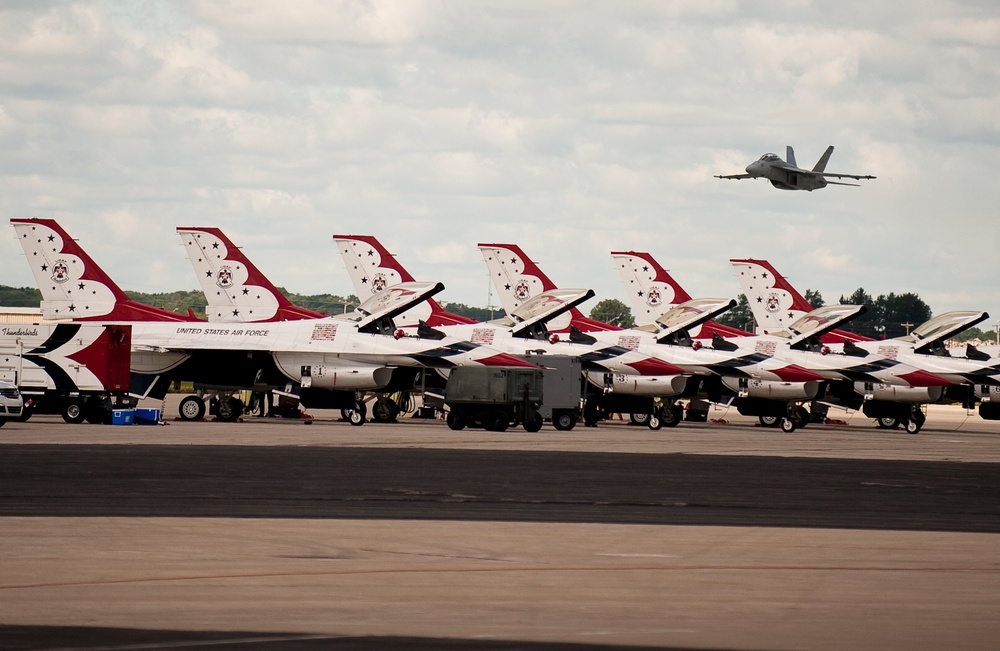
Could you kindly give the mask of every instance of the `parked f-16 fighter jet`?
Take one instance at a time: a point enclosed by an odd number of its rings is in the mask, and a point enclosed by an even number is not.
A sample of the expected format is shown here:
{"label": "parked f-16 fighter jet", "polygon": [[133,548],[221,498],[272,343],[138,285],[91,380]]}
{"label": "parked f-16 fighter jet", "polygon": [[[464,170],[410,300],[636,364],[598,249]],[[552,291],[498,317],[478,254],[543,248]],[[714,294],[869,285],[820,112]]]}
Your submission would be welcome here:
{"label": "parked f-16 fighter jet", "polygon": [[737,180],[750,178],[754,179],[761,178],[767,179],[776,188],[786,190],[802,190],[811,191],[823,188],[829,184],[859,186],[859,184],[827,180],[830,178],[863,180],[877,178],[870,175],[860,175],[825,172],[826,166],[834,149],[831,144],[811,171],[797,166],[792,146],[786,146],[786,160],[782,160],[777,154],[767,153],[747,166],[745,174],[725,175],[716,175],[716,178]]}

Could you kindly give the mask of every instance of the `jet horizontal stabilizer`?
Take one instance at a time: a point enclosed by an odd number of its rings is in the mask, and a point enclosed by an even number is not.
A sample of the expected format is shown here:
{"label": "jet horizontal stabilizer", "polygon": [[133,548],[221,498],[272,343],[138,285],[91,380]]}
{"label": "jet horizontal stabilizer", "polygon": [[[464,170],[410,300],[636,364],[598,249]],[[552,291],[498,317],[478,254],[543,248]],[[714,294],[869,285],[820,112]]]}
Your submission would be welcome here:
{"label": "jet horizontal stabilizer", "polygon": [[512,311],[510,315],[516,323],[512,329],[513,336],[523,336],[555,318],[594,296],[595,292],[591,289],[553,289],[541,293],[528,300],[516,309]]}
{"label": "jet horizontal stabilizer", "polygon": [[358,323],[358,331],[365,331],[367,327],[382,319],[390,319],[417,304],[444,290],[444,285],[439,282],[404,282],[389,287],[383,291],[374,295],[359,306],[356,311],[362,314],[362,318]]}
{"label": "jet horizontal stabilizer", "polygon": [[927,352],[930,347],[951,337],[989,318],[989,313],[982,311],[952,311],[934,317],[918,326],[904,339],[908,339],[914,343],[914,352],[919,353]]}
{"label": "jet horizontal stabilizer", "polygon": [[863,305],[832,305],[813,310],[795,321],[788,327],[791,335],[790,344],[792,349],[802,348],[808,340],[819,337],[832,330],[866,312],[867,308]]}
{"label": "jet horizontal stabilizer", "polygon": [[725,312],[735,307],[737,303],[734,299],[716,298],[702,298],[687,301],[671,308],[656,319],[656,324],[659,329],[656,338],[658,343],[662,343],[679,332],[688,330]]}

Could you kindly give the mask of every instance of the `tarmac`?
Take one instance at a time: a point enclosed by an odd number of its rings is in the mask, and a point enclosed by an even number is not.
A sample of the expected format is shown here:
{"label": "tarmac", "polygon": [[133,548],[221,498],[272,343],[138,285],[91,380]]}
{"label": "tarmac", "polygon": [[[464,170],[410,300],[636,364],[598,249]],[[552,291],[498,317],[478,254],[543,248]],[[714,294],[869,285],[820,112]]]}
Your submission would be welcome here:
{"label": "tarmac", "polygon": [[177,398],[170,397],[160,426],[65,425],[58,417],[40,416],[0,428],[0,649],[280,648],[297,649],[993,649],[1000,634],[1000,425],[956,407],[932,406],[920,434],[880,429],[861,414],[833,413],[843,424],[811,425],[787,435],[724,409],[712,409],[711,421],[655,431],[616,420],[570,431],[452,431],[441,421],[402,417],[399,423],[352,427],[333,412],[316,412],[309,421],[247,417],[239,423],[173,421]]}

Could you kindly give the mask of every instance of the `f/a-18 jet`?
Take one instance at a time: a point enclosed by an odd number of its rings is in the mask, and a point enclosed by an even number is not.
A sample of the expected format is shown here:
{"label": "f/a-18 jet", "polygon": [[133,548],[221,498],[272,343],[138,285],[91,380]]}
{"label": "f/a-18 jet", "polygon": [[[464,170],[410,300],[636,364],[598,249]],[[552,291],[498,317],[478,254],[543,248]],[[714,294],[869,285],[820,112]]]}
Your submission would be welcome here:
{"label": "f/a-18 jet", "polygon": [[715,178],[735,180],[765,178],[776,188],[786,190],[802,190],[811,191],[824,188],[828,185],[837,185],[860,186],[860,184],[829,180],[830,178],[864,180],[877,178],[871,175],[862,175],[826,172],[825,168],[835,147],[830,145],[811,171],[797,166],[793,148],[786,146],[786,160],[782,160],[777,154],[767,153],[747,166],[744,174],[724,175],[716,175]]}

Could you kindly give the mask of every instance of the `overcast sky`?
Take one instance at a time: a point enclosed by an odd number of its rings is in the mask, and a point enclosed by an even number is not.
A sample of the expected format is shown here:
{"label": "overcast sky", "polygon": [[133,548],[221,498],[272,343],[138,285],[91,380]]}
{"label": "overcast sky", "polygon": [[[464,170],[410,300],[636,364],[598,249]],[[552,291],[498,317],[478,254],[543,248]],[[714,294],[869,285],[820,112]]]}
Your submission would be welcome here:
{"label": "overcast sky", "polygon": [[[331,237],[335,233],[376,235],[418,279],[444,281],[443,300],[486,305],[488,278],[477,242],[518,242],[560,286],[593,287],[600,298],[627,298],[608,255],[612,249],[649,250],[696,296],[734,296],[739,292],[729,257],[768,258],[801,289],[818,289],[829,303],[862,287],[871,294],[917,292],[936,312],[983,308],[1000,321],[1000,8],[996,2],[738,2],[382,1],[22,2],[0,4],[0,204],[4,218],[37,216],[57,219],[125,289],[156,292],[198,287],[174,227],[219,226],[277,283],[298,293],[354,293]],[[712,175],[736,173],[767,151],[783,154],[793,144],[800,164],[810,168],[830,143],[837,147],[827,171],[876,175],[860,187],[833,187],[811,193],[778,191],[763,181],[723,181]],[[12,227],[0,229],[0,285],[34,286]]]}

